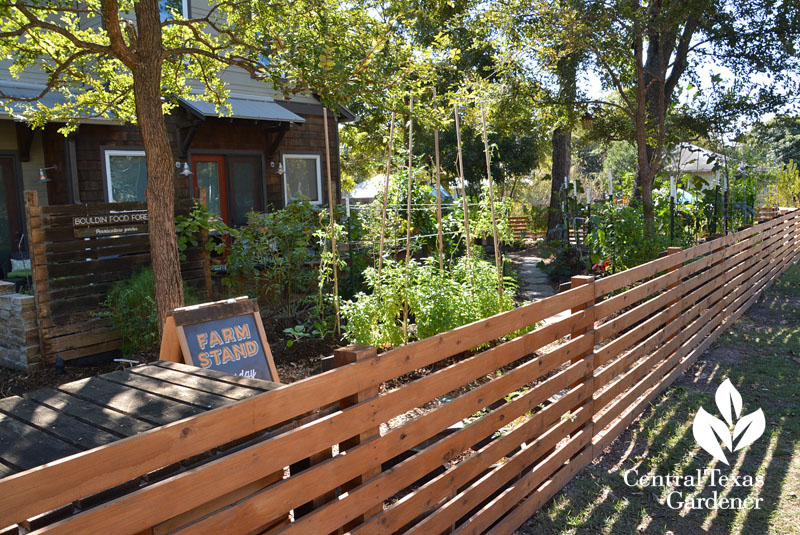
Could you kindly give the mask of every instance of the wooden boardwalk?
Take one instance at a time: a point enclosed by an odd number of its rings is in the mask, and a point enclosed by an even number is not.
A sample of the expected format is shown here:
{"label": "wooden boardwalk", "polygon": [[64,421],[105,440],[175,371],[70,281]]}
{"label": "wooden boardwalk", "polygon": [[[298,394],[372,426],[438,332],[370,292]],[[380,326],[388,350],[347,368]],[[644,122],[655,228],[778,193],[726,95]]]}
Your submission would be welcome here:
{"label": "wooden boardwalk", "polygon": [[[151,429],[233,403],[276,388],[279,384],[220,373],[171,362],[157,362],[64,384],[55,389],[45,389],[30,393],[22,397],[16,396],[0,399],[0,478],[49,463],[58,459],[133,436]],[[99,499],[109,499],[146,484],[154,478],[149,474],[118,487]],[[75,503],[39,519],[41,523],[23,527],[31,530],[73,513]],[[158,471],[158,478],[166,477],[182,468],[177,464]]]}

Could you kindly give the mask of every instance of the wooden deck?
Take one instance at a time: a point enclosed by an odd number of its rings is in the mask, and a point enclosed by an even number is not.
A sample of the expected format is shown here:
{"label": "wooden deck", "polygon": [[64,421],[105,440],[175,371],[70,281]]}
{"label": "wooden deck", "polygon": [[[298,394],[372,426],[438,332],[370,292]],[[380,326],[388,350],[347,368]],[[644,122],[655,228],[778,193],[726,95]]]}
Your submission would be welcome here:
{"label": "wooden deck", "polygon": [[[126,438],[169,423],[233,403],[276,388],[280,384],[225,374],[176,363],[161,361],[61,385],[56,389],[44,389],[24,395],[0,399],[0,478]],[[177,464],[158,471],[157,477],[148,474],[93,498],[93,502],[107,500],[180,470],[182,466]],[[24,529],[34,529],[68,515],[83,504],[77,503],[45,515]],[[16,532],[3,530],[0,524],[0,534]],[[210,454],[204,457],[206,461],[212,458]]]}

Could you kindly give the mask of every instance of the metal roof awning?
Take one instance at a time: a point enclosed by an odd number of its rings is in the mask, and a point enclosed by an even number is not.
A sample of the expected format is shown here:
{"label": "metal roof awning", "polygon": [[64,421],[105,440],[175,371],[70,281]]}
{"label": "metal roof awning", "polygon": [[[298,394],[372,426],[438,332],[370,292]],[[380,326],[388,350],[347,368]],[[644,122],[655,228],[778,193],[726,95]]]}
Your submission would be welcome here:
{"label": "metal roof awning", "polygon": [[[7,113],[5,106],[11,109],[11,115],[16,120],[25,120],[24,113],[29,106],[36,108],[38,103],[42,103],[46,108],[51,108],[58,104],[63,104],[66,100],[63,94],[56,91],[49,91],[42,96],[39,100],[30,102],[0,99],[2,104],[1,112]],[[34,98],[41,94],[44,87],[13,81],[0,81],[0,92],[5,95],[12,98]]]}
{"label": "metal roof awning", "polygon": [[[227,100],[232,112],[230,115],[221,115],[226,118],[272,121],[279,122],[304,123],[305,119],[270,99],[238,95],[236,96],[230,95]],[[203,101],[180,99],[181,104],[195,114],[203,118],[220,116],[216,109],[214,104]]]}

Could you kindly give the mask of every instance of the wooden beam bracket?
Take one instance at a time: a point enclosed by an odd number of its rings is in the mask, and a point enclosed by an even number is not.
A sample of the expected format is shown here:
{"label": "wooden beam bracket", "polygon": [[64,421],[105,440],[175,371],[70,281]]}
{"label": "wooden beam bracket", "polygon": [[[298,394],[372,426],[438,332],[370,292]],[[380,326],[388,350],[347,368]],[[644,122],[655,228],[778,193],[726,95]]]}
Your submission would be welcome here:
{"label": "wooden beam bracket", "polygon": [[291,123],[285,123],[276,130],[273,138],[271,142],[268,146],[266,151],[268,159],[272,159],[284,137],[291,127]]}

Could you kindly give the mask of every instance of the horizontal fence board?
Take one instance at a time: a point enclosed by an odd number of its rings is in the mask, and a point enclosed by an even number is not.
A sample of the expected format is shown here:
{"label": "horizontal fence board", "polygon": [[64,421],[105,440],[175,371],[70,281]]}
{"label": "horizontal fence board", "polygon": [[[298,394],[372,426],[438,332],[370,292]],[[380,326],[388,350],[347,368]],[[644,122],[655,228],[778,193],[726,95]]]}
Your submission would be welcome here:
{"label": "horizontal fence board", "polygon": [[[415,492],[398,501],[367,523],[354,530],[352,535],[374,535],[379,533],[394,532],[407,524],[422,512],[435,505],[443,498],[453,493],[453,489],[457,489],[465,485],[490,468],[496,461],[526,442],[533,441],[532,444],[548,444],[556,434],[545,430],[554,424],[570,431],[585,423],[589,416],[588,411],[577,413],[574,420],[561,420],[568,409],[589,399],[591,395],[590,389],[585,385],[580,385],[551,405],[536,413],[518,429],[491,442],[473,455],[454,466],[424,485]],[[451,517],[459,514],[446,512],[454,507],[458,507],[464,497],[462,492],[457,499],[453,498],[425,520],[420,525],[431,526],[431,531],[437,531],[441,522],[448,523]],[[448,516],[446,521],[439,520],[443,514]]]}
{"label": "horizontal fence board", "polygon": [[[40,348],[45,362],[51,362],[58,358],[73,359],[119,349],[121,342],[117,333],[88,332],[85,341],[80,342],[76,339],[85,331],[84,325],[103,309],[102,304],[108,292],[116,282],[126,279],[151,262],[149,238],[146,219],[147,209],[145,203],[101,203],[95,204],[39,206],[35,192],[26,192],[26,220],[29,232],[32,275],[39,327]],[[207,260],[200,247],[193,247],[186,251],[181,267],[184,280],[192,285],[205,289],[205,279]],[[119,227],[128,227],[137,231],[126,234],[83,237],[91,229],[113,230]],[[68,336],[61,340],[51,340],[55,336]]]}
{"label": "horizontal fence board", "polygon": [[[229,454],[36,530],[35,534],[113,533],[136,535],[166,521],[175,534],[250,533],[310,501],[315,508],[278,529],[277,534],[333,533],[341,528],[353,535],[388,533],[511,533],[607,446],[800,256],[800,213],[793,212],[742,231],[569,290],[561,294],[303,380],[145,433],[0,480],[0,516],[17,522],[267,429],[263,440],[232,449]],[[368,391],[396,378],[403,378],[394,389],[335,411],[339,400]],[[397,416],[408,414],[436,400],[436,405],[380,435],[365,435]],[[502,338],[556,314],[585,307],[589,307],[509,341]],[[304,470],[257,485],[285,467],[313,457],[319,460]],[[77,334],[55,325],[49,333],[59,332],[65,354],[76,350]],[[152,385],[152,379],[132,371],[125,378],[145,393]],[[347,453],[330,456],[330,448],[364,433],[361,444],[342,447]],[[405,375],[454,357],[424,374]],[[327,407],[325,415],[315,419],[308,415]],[[385,502],[400,493],[407,494],[385,507]],[[181,383],[176,378],[174,396],[180,397]],[[382,466],[393,459],[401,460],[385,471]],[[447,427],[460,422],[461,427],[442,434]],[[286,423],[303,417],[301,425]]]}
{"label": "horizontal fence board", "polygon": [[[568,291],[397,349],[294,383],[290,394],[283,388],[179,422],[167,425],[158,430],[113,444],[88,456],[81,454],[32,471],[24,481],[26,486],[14,483],[18,478],[0,480],[0,511],[9,511],[15,518],[23,519],[57,506],[64,497],[80,498],[181,460],[187,456],[199,454],[221,444],[219,437],[240,438],[337,401],[360,390],[378,387],[381,383],[480,345],[544,319],[587,300],[592,290],[587,286]],[[84,474],[95,466],[110,466],[101,479],[87,479]],[[361,432],[380,422],[367,418],[356,432]],[[350,384],[342,378],[359,376],[359,385]],[[16,492],[12,495],[3,490],[13,484]],[[48,488],[48,495],[43,495],[41,488]]]}
{"label": "horizontal fence board", "polygon": [[[524,439],[525,447],[512,455],[505,462],[493,467],[490,471],[446,502],[433,513],[413,527],[407,534],[440,533],[444,531],[482,503],[511,480],[523,473],[561,442],[565,436],[572,434],[590,420],[590,411],[585,406],[573,413],[573,418],[562,418],[563,413],[558,417],[557,424],[549,429],[540,425],[537,429],[526,429],[522,427],[511,432],[511,435],[523,435],[513,442],[521,446]],[[507,453],[496,458],[494,462],[509,454]],[[562,411],[568,408],[567,404],[562,406]],[[578,400],[572,399],[573,405]]]}
{"label": "horizontal fence board", "polygon": [[[371,499],[385,500],[419,479],[441,464],[447,462],[480,440],[523,414],[584,375],[588,369],[587,362],[581,362],[564,371],[558,378],[535,387],[531,398],[539,402],[528,405],[531,399],[517,400],[491,412],[462,430],[428,447],[422,452],[403,462],[394,470],[382,473],[336,502],[325,505],[313,514],[302,518],[283,530],[288,535],[294,533],[326,533],[345,524],[367,509]],[[558,351],[560,363],[568,360],[570,355],[580,351],[578,341],[585,345],[590,341],[587,336],[573,341],[574,351]],[[477,406],[472,411],[479,410],[498,398],[488,396],[483,399],[478,398]],[[399,434],[406,434],[413,422],[393,431]],[[498,381],[519,371],[524,371],[524,365],[502,376]],[[470,392],[480,394],[480,389],[487,384]],[[513,387],[508,391],[514,391],[517,387]]]}

